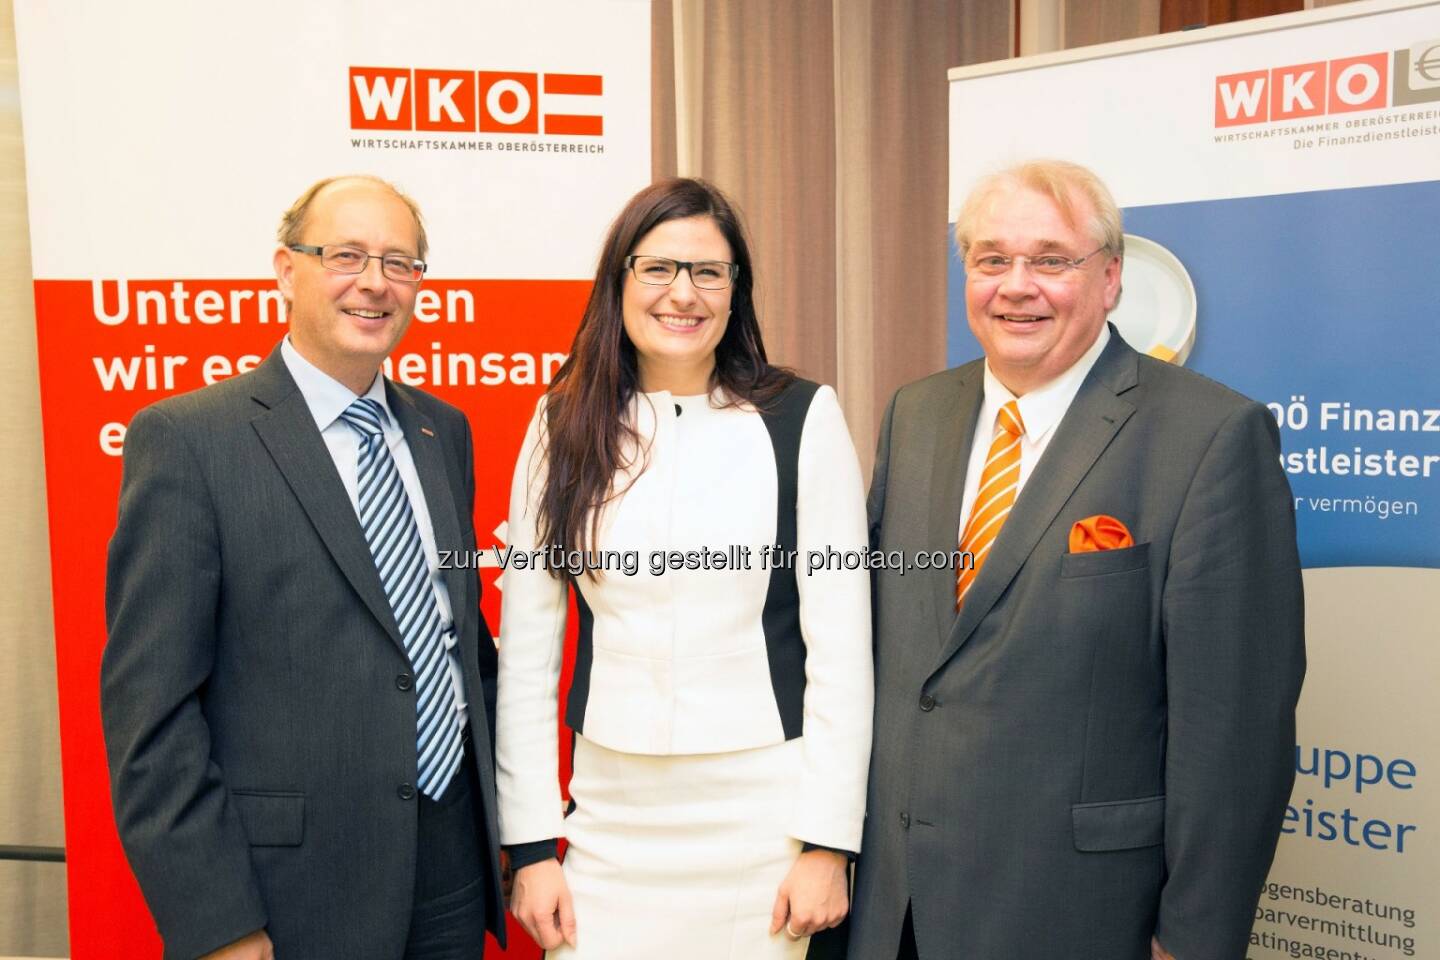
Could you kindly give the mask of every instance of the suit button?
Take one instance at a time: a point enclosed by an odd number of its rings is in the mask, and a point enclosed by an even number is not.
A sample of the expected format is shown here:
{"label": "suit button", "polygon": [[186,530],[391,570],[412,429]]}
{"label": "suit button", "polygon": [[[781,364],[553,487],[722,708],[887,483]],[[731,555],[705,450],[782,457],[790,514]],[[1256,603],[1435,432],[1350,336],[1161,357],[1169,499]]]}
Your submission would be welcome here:
{"label": "suit button", "polygon": [[900,821],[903,828],[908,829],[910,825],[910,818],[908,813],[900,813]]}
{"label": "suit button", "polygon": [[925,712],[930,712],[936,707],[936,700],[931,696],[927,694],[920,697],[919,704],[920,709]]}
{"label": "suit button", "polygon": [[410,783],[401,783],[397,789],[397,794],[400,799],[409,801],[414,798],[416,790]]}
{"label": "suit button", "polygon": [[412,689],[413,685],[413,678],[411,674],[406,673],[402,673],[396,676],[395,682],[397,689],[404,691],[408,691]]}

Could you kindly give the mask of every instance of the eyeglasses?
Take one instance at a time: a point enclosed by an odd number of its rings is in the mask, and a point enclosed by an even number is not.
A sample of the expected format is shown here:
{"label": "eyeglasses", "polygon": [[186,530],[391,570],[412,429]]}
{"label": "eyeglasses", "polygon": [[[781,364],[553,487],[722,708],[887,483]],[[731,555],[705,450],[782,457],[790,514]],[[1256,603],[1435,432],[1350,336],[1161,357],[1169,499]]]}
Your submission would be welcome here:
{"label": "eyeglasses", "polygon": [[370,259],[380,260],[383,275],[390,280],[409,283],[420,283],[428,265],[422,260],[399,254],[372,255],[360,248],[343,245],[311,245],[293,244],[287,248],[293,251],[320,257],[322,266],[333,272],[344,274],[361,274],[367,267]]}
{"label": "eyeglasses", "polygon": [[680,261],[658,256],[632,255],[626,257],[624,263],[631,270],[638,281],[651,285],[663,286],[671,284],[683,269],[687,271],[694,286],[699,289],[712,290],[726,289],[738,275],[740,265],[723,261]]}
{"label": "eyeglasses", "polygon": [[966,269],[968,275],[995,278],[1008,274],[1017,260],[1023,262],[1033,274],[1052,278],[1059,277],[1079,268],[1097,254],[1107,250],[1106,245],[1077,258],[1071,258],[1051,253],[1032,256],[1019,255],[1012,257],[996,253],[987,253],[968,259]]}

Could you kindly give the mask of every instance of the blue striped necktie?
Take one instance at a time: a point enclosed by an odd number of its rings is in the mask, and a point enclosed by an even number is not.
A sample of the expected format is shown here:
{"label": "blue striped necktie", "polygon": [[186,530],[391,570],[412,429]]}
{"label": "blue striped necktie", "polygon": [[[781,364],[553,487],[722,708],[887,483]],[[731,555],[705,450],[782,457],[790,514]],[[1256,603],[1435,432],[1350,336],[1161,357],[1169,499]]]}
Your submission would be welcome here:
{"label": "blue striped necktie", "polygon": [[443,627],[419,531],[407,492],[383,435],[384,408],[374,399],[358,398],[340,416],[360,437],[357,477],[360,521],[412,667],[417,704],[418,787],[424,795],[438,800],[461,764],[463,748],[443,639]]}

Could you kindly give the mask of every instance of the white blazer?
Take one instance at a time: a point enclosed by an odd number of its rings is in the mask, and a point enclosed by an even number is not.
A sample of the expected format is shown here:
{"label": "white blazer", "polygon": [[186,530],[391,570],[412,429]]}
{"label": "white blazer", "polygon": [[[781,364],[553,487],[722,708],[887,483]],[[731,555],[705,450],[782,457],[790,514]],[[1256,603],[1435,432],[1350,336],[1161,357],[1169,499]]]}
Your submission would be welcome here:
{"label": "white blazer", "polygon": [[[786,638],[768,635],[764,615],[773,575],[761,562],[782,524],[777,459],[785,456],[766,419],[749,407],[714,408],[708,396],[676,397],[664,392],[636,395],[630,411],[642,443],[616,481],[618,493],[602,513],[596,553],[637,567],[633,576],[617,569],[579,579],[580,637],[566,723],[588,739],[611,750],[652,755],[704,754],[752,749],[802,736],[804,763],[795,772],[795,808],[787,833],[803,842],[859,851],[874,707],[869,572],[852,561],[868,547],[862,482],[855,451],[832,388],[818,387],[803,414],[794,483],[795,588],[803,646],[803,677],[789,676],[776,652]],[[557,697],[567,615],[565,587],[546,570],[512,565],[503,572],[497,734],[497,780],[502,844],[526,843],[563,836],[556,733]],[[530,424],[513,477],[507,538],[514,555],[536,550],[536,508],[545,477],[542,399]],[[711,569],[671,569],[677,551],[681,565],[709,563]]]}

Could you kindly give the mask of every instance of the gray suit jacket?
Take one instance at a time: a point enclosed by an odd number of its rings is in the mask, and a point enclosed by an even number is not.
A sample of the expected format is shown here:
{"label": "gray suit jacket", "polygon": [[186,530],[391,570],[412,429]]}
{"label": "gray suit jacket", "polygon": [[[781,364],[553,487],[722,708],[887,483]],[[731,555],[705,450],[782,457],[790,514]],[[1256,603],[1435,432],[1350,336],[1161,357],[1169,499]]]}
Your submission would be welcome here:
{"label": "gray suit jacket", "polygon": [[[164,941],[166,960],[195,957],[263,926],[268,929],[280,957],[392,960],[404,951],[414,884],[418,800],[401,786],[416,783],[415,696],[400,635],[354,511],[320,433],[277,350],[256,370],[202,390],[162,401],[137,414],[127,434],[117,527],[109,549],[106,601],[109,635],[102,666],[101,704],[117,823],[124,848]],[[473,548],[473,464],[470,428],[461,411],[418,391],[387,382],[388,399],[413,455],[440,550]],[[493,780],[482,673],[494,680],[493,642],[479,609],[479,583],[473,571],[450,570],[446,576],[460,642],[473,741],[481,770],[493,896],[487,906],[493,931],[502,935]]]}
{"label": "gray suit jacket", "polygon": [[[1278,462],[1278,431],[1266,409],[1192,372],[1137,355],[1112,329],[1112,339],[1087,378],[1019,497],[958,617],[954,612],[954,572],[883,571],[876,574],[876,723],[865,836],[858,870],[850,958],[884,960],[894,956],[908,900],[922,960],[1063,957],[1069,960],[1142,960],[1153,932],[1181,960],[1234,960],[1243,956],[1258,894],[1271,860],[1293,778],[1294,710],[1304,669],[1302,592],[1289,487]],[[955,550],[968,457],[982,395],[983,360],[905,386],[894,398],[884,420],[869,506],[874,544],[884,550]],[[1068,536],[1074,522],[1100,513],[1119,518],[1134,535],[1131,548],[1069,555]]]}

